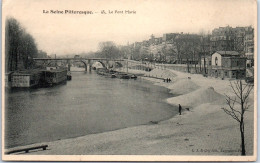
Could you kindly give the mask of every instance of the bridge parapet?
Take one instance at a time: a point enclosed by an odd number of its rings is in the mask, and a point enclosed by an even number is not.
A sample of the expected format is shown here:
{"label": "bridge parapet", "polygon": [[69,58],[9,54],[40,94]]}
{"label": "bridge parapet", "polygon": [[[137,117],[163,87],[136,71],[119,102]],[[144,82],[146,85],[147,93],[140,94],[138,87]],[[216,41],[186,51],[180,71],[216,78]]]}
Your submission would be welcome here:
{"label": "bridge parapet", "polygon": [[68,67],[68,70],[70,70],[71,64],[71,62],[80,62],[84,63],[85,67],[86,72],[87,71],[87,67],[89,66],[91,70],[92,65],[96,62],[100,62],[102,65],[102,66],[107,68],[112,67],[117,65],[115,64],[124,65],[125,65],[126,61],[125,59],[117,59],[99,58],[33,58],[34,61],[39,62],[37,61],[41,62],[42,65],[48,66],[52,63],[56,61],[56,63],[59,62],[62,64],[60,65],[64,65]]}

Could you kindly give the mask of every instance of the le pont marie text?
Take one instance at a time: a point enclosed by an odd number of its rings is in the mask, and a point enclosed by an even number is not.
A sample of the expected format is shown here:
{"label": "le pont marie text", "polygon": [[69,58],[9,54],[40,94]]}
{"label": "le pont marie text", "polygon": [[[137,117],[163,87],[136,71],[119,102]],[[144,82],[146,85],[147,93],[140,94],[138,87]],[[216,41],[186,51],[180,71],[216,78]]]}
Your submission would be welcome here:
{"label": "le pont marie text", "polygon": [[89,10],[80,11],[74,10],[42,10],[43,14],[82,14],[86,15],[97,14],[136,14],[136,11],[132,10],[102,10],[98,12],[96,12]]}

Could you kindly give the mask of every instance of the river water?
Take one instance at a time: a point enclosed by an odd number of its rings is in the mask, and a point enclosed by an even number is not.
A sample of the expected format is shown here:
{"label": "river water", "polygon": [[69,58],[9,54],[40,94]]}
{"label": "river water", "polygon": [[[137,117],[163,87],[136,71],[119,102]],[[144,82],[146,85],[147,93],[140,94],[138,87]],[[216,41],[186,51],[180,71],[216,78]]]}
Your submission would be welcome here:
{"label": "river water", "polygon": [[145,124],[149,124],[150,121],[159,121],[168,119],[177,113],[177,109],[166,103],[166,99],[173,96],[167,89],[153,84],[143,79],[132,80],[118,79],[113,79],[98,75],[94,72],[72,72],[72,80],[60,85],[47,88],[23,89],[14,89],[6,91],[5,130],[5,147],[7,148],[35,143],[45,142],[97,133]]}

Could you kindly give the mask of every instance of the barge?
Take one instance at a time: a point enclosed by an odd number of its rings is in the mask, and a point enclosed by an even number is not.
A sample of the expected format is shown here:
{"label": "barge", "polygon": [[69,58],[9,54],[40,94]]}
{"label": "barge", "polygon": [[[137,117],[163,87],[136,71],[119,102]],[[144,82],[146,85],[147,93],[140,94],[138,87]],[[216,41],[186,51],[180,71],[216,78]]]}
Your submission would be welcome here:
{"label": "barge", "polygon": [[97,74],[113,78],[128,79],[136,79],[137,77],[136,75],[128,73],[120,72],[112,70],[110,70],[102,68],[103,69],[99,68],[101,69],[97,69]]}
{"label": "barge", "polygon": [[65,68],[55,68],[57,69],[52,68],[51,69],[43,70],[42,73],[43,78],[42,78],[44,83],[50,85],[58,84],[67,80],[67,69]]}

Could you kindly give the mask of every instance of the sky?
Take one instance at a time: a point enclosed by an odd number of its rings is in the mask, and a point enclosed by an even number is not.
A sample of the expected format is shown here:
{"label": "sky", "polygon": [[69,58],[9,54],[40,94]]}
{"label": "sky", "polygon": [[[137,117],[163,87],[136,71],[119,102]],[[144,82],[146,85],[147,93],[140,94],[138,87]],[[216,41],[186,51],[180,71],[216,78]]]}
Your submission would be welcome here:
{"label": "sky", "polygon": [[[212,29],[229,25],[233,27],[240,26],[256,26],[256,0],[3,0],[3,27],[5,18],[12,17],[18,20],[23,27],[34,37],[39,50],[46,51],[48,55],[54,54],[59,55],[73,54],[98,50],[100,42],[107,41],[112,41],[119,45],[125,45],[129,42],[130,44],[135,42],[149,39],[152,34],[156,37],[162,37],[164,33],[174,33],[178,32],[191,33],[198,33],[202,31],[206,33],[212,31]],[[65,14],[65,10],[84,11],[92,11],[94,14]],[[63,11],[63,14],[50,13],[51,10],[56,11],[56,10]],[[135,11],[135,14],[126,14],[124,10]],[[107,14],[100,14],[103,9]],[[120,11],[124,13],[115,13],[115,10]],[[114,12],[108,15],[108,10]]]}

